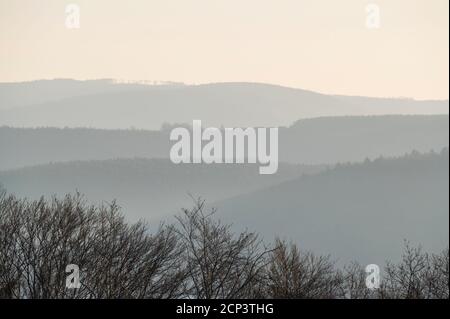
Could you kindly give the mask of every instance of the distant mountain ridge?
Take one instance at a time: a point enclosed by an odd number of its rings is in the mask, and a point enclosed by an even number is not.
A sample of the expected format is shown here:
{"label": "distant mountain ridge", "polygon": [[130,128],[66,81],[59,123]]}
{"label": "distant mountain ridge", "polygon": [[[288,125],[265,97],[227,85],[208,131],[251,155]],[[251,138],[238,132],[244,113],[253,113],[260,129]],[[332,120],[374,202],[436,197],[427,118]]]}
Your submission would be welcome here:
{"label": "distant mountain ridge", "polygon": [[[47,82],[43,89],[26,89],[32,84],[0,84],[0,124],[19,127],[86,127],[111,129],[136,127],[142,129],[158,129],[165,123],[191,123],[193,119],[200,119],[205,125],[235,127],[264,126],[287,126],[299,119],[328,116],[372,115],[395,114],[448,114],[449,101],[419,101],[408,99],[349,97],[322,94],[310,91],[260,83],[218,83],[198,85],[170,85],[154,86],[135,84],[115,84],[104,81],[72,82],[68,87],[66,79]],[[58,93],[60,86],[63,93]]]}
{"label": "distant mountain ridge", "polygon": [[138,83],[120,83],[111,79],[103,79],[82,81],[70,79],[54,79],[52,80],[40,80],[24,82],[0,83],[0,109],[11,109],[19,107],[23,107],[41,104],[78,96],[85,96],[94,94],[123,91],[148,89],[152,86]]}
{"label": "distant mountain ridge", "polygon": [[[369,158],[373,159],[379,156],[398,156],[415,150],[420,152],[437,151],[449,146],[449,119],[448,115],[414,116],[402,116],[391,115],[385,116],[341,117],[327,117],[297,121],[292,126],[279,128],[279,162],[313,164],[334,164],[340,162],[357,162]],[[117,130],[40,128],[36,129],[0,127],[0,171],[10,169],[41,164],[79,160],[104,160],[118,158],[168,158],[171,144],[169,140],[170,126],[158,131],[134,130]]]}

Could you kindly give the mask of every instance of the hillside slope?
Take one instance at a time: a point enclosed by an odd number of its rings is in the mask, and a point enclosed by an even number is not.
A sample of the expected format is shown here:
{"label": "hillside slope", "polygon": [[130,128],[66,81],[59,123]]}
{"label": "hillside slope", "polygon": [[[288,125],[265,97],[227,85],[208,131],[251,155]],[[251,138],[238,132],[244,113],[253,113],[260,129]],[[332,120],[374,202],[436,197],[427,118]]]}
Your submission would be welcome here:
{"label": "hillside slope", "polygon": [[383,159],[357,164],[340,166],[317,175],[305,176],[249,194],[214,203],[218,210],[220,217],[236,225],[258,231],[268,240],[276,236],[294,240],[303,248],[307,248],[322,253],[329,253],[348,261],[356,259],[364,262],[382,264],[386,259],[399,257],[404,238],[415,244],[421,244],[429,250],[438,250],[448,245],[449,229],[449,158],[447,149],[440,154],[412,155],[396,159]]}
{"label": "hillside slope", "polygon": [[[301,120],[288,127],[279,128],[279,158],[280,162],[315,164],[362,161],[366,158],[374,159],[379,156],[398,156],[416,150],[420,152],[437,151],[449,146],[449,115],[419,116],[393,116],[339,117],[332,117]],[[21,167],[54,162],[82,160],[102,160],[118,158],[168,158],[170,148],[169,129],[156,131],[134,130],[64,129],[51,128],[29,129],[0,127],[0,170],[12,169]]]}
{"label": "hillside slope", "polygon": [[[0,125],[23,127],[51,126],[58,127],[87,127],[111,129],[127,129],[131,127],[142,129],[159,129],[163,123],[192,123],[192,119],[200,119],[207,125],[218,127],[222,125],[229,127],[270,126],[287,126],[299,119],[328,116],[399,114],[448,114],[448,101],[418,101],[406,99],[384,99],[334,96],[298,89],[266,84],[252,83],[214,83],[216,84],[193,85],[146,86],[130,90],[124,84],[121,90],[114,89],[90,90],[92,94],[60,96],[61,99],[45,101],[38,97],[35,104],[19,107],[11,107],[8,99],[0,95]],[[57,88],[60,82],[55,82]]]}
{"label": "hillside slope", "polygon": [[245,164],[240,165],[228,164],[215,164],[210,165],[198,164],[185,164],[175,165],[168,160],[156,159],[119,159],[100,161],[80,161],[50,164],[8,171],[0,172],[0,183],[9,191],[22,197],[37,198],[43,195],[47,197],[54,195],[63,196],[68,193],[80,192],[86,196],[86,200],[95,203],[116,200],[124,210],[127,217],[134,220],[140,218],[159,223],[161,217],[171,216],[179,211],[183,207],[189,207],[194,202],[190,196],[207,198],[209,200],[218,200],[252,191],[300,176],[305,173],[316,173],[324,168],[320,166],[308,166],[281,164],[277,174],[271,175],[259,175],[258,166]]}

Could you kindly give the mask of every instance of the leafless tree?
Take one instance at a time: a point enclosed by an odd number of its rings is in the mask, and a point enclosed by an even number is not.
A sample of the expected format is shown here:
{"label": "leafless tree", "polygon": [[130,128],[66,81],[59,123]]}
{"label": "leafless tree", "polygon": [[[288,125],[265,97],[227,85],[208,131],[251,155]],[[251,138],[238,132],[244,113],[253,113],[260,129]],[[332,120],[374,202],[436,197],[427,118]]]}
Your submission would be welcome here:
{"label": "leafless tree", "polygon": [[406,243],[404,253],[401,261],[397,264],[389,262],[385,268],[385,273],[383,277],[383,283],[380,292],[380,298],[425,299],[448,298],[449,294],[449,281],[448,272],[449,268],[448,257],[448,248],[440,254],[429,254],[423,251],[421,247],[413,247],[408,243]]}
{"label": "leafless tree", "polygon": [[283,298],[287,299],[294,298],[312,298],[316,299],[329,298],[333,298],[337,295],[340,283],[340,278],[335,272],[334,265],[329,256],[317,256],[308,251],[301,253],[295,244],[289,244],[278,239],[276,243],[276,249],[272,252],[270,262],[268,269],[268,296],[271,298]]}
{"label": "leafless tree", "polygon": [[198,200],[192,210],[184,210],[182,215],[178,217],[178,233],[183,244],[183,256],[188,272],[188,280],[186,284],[186,298],[250,298],[258,295],[258,285],[262,280],[263,270],[266,264],[265,256],[268,252],[256,234],[245,231],[236,236],[231,231],[230,226],[213,219],[214,209],[205,214],[205,201]]}
{"label": "leafless tree", "polygon": [[[151,235],[145,222],[127,223],[115,202],[98,206],[87,205],[79,194],[60,199],[30,201],[16,198],[0,190],[0,298],[282,298],[348,298],[355,299],[378,298],[449,298],[449,248],[438,254],[430,254],[406,244],[402,260],[398,263],[388,263],[383,272],[380,290],[367,290],[365,268],[354,262],[339,270],[329,256],[319,256],[309,251],[302,251],[294,244],[276,239],[273,249],[268,249],[256,234],[247,231],[236,233],[232,231],[232,226],[215,219],[215,211],[206,208],[204,201],[198,200],[193,208],[183,210],[175,225],[162,225]],[[80,287],[76,289],[66,288],[66,265],[76,264],[80,270]]]}
{"label": "leafless tree", "polygon": [[433,254],[431,257],[431,267],[430,271],[426,280],[428,284],[429,296],[436,299],[449,299],[449,248],[447,248],[439,254]]}
{"label": "leafless tree", "polygon": [[[163,227],[153,236],[149,234],[146,226],[142,221],[129,226],[120,214],[115,203],[97,208],[85,205],[80,196],[68,196],[62,200],[54,198],[48,203],[43,199],[30,202],[18,200],[13,196],[7,196],[3,194],[0,198],[0,293],[2,297],[13,298],[163,298],[177,297],[182,293],[183,271],[178,269],[180,252],[178,248],[177,238],[173,227]],[[76,264],[80,269],[81,285],[80,289],[67,289],[65,268],[70,264]]]}

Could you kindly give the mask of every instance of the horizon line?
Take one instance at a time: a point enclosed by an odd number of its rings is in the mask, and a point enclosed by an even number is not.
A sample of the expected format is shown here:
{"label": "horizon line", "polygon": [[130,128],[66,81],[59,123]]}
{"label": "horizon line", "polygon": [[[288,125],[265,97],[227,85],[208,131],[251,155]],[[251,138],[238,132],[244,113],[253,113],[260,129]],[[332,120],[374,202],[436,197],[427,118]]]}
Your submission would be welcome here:
{"label": "horizon line", "polygon": [[218,81],[195,83],[196,82],[190,83],[181,81],[159,80],[131,80],[105,77],[80,79],[74,78],[59,77],[57,78],[41,78],[30,80],[24,80],[4,82],[0,80],[0,85],[5,84],[21,84],[46,81],[72,81],[81,82],[104,81],[109,81],[113,84],[120,84],[139,85],[151,87],[166,86],[184,86],[188,87],[224,84],[250,84],[263,85],[303,91],[318,94],[330,96],[341,97],[363,98],[382,99],[408,100],[422,102],[431,101],[440,101],[442,102],[449,101],[449,97],[443,98],[431,98],[421,99],[405,96],[375,96],[356,94],[329,93],[318,90],[315,90],[267,82],[251,81]]}

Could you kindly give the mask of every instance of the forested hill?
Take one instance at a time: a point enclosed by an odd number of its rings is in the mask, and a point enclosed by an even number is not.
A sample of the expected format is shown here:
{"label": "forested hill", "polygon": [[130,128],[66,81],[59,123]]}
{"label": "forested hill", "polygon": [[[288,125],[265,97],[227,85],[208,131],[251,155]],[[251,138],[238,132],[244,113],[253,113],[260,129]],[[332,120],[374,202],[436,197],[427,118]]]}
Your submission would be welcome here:
{"label": "forested hill", "polygon": [[[279,162],[315,164],[362,161],[366,158],[374,159],[379,156],[399,156],[414,150],[421,152],[438,151],[449,145],[449,115],[419,116],[393,116],[333,117],[300,120],[288,127],[282,127],[279,131]],[[171,126],[166,126],[161,130],[152,131],[140,130],[104,130],[84,128],[71,129],[45,128],[20,128],[0,127],[0,170],[3,170],[53,162],[81,160],[102,160],[118,158],[168,158],[171,145],[169,138]]]}

